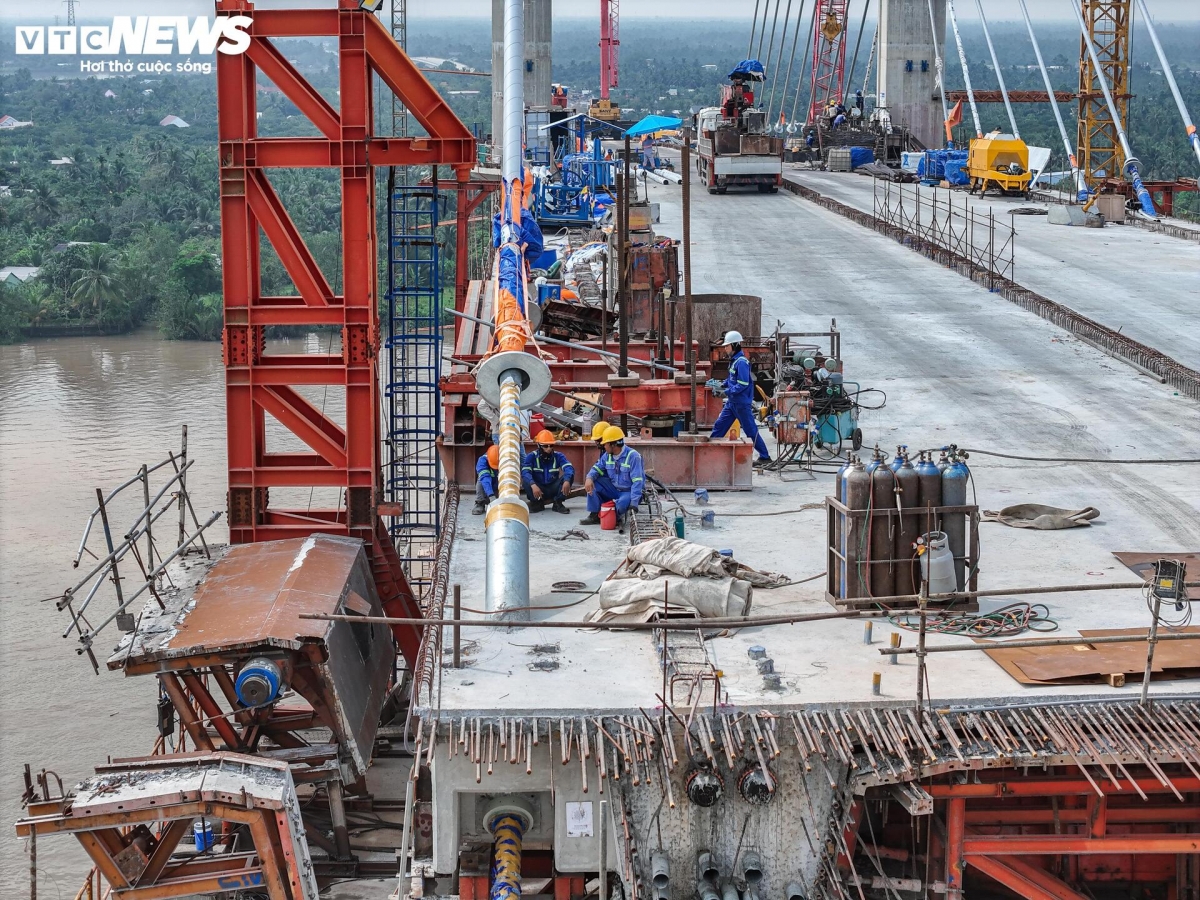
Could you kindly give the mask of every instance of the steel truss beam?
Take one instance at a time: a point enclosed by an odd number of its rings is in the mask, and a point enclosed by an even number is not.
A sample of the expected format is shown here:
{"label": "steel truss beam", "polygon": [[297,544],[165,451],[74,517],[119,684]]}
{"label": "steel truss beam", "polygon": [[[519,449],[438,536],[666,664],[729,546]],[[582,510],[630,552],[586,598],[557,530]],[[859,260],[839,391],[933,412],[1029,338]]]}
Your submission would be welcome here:
{"label": "steel truss beam", "polygon": [[[385,29],[354,0],[340,0],[334,9],[256,10],[251,0],[217,0],[217,15],[244,15],[253,18],[249,50],[240,55],[217,54],[217,76],[229,486],[228,507],[231,542],[242,543],[305,535],[318,531],[360,537],[368,546],[383,605],[393,615],[416,616],[420,613],[376,510],[381,499],[380,392],[376,368],[380,345],[373,167],[380,165],[438,164],[452,167],[459,185],[466,183],[475,159],[475,139]],[[343,293],[336,296],[266,175],[270,167],[336,167],[341,173]],[[339,95],[336,109],[288,63],[271,38],[333,36],[338,42]],[[261,138],[257,132],[256,79],[261,72],[315,125],[320,137]],[[266,355],[263,328],[268,325],[333,326],[341,329],[342,353],[299,357]],[[429,137],[374,139],[372,75],[378,76],[423,127]],[[262,296],[259,250],[260,228],[297,287],[297,297]],[[288,509],[271,505],[270,489],[319,487],[342,488],[335,508]],[[337,385],[346,391],[345,427],[338,425],[297,391],[297,385]],[[305,444],[310,453],[271,453],[265,444],[268,413]],[[409,665],[415,662],[421,631],[410,626],[396,636]]]}

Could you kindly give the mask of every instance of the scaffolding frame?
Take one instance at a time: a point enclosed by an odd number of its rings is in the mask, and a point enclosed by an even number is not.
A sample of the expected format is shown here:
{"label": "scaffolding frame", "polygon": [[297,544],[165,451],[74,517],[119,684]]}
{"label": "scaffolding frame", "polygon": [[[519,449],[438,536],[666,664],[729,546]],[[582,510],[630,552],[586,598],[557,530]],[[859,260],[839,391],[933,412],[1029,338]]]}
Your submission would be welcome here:
{"label": "scaffolding frame", "polygon": [[414,592],[424,600],[432,585],[435,550],[441,530],[442,471],[436,442],[441,433],[441,401],[439,384],[442,354],[440,252],[438,236],[440,200],[436,166],[428,182],[408,184],[395,179],[389,184],[387,382],[384,390],[388,414],[386,490],[395,512],[389,519],[389,531]]}
{"label": "scaffolding frame", "polygon": [[1107,81],[1115,102],[1122,127],[1127,121],[1129,100],[1130,48],[1132,0],[1079,0],[1089,36],[1095,45],[1100,62],[1099,71],[1093,64],[1085,41],[1081,36],[1077,128],[1077,160],[1089,186],[1095,190],[1106,178],[1121,178],[1126,160],[1118,135],[1118,123],[1114,121],[1104,98],[1100,79]]}

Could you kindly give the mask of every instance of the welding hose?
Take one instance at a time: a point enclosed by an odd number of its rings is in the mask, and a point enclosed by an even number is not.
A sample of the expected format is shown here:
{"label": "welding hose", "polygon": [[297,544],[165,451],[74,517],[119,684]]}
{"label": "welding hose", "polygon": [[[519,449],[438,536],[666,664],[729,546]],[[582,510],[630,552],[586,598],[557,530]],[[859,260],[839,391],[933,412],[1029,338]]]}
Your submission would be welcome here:
{"label": "welding hose", "polygon": [[520,900],[521,890],[522,841],[524,825],[520,818],[514,815],[502,815],[493,824],[494,848],[493,867],[494,879],[489,900]]}

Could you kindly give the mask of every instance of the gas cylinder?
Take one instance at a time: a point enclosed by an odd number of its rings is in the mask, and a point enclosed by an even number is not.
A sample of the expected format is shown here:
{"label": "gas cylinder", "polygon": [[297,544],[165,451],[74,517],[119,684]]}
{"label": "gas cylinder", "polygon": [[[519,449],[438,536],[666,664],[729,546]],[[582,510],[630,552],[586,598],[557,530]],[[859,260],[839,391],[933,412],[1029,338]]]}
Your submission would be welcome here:
{"label": "gas cylinder", "polygon": [[[854,456],[850,455],[843,466],[838,469],[835,478],[835,487],[833,498],[844,505],[845,501],[844,490],[844,480],[854,463]],[[846,543],[846,526],[845,517],[838,514],[835,518],[834,533],[829,536],[840,553],[844,556]],[[835,597],[841,597],[841,587],[844,565],[840,560],[833,568],[831,581],[832,589],[831,593]]]}
{"label": "gas cylinder", "polygon": [[915,467],[918,478],[917,507],[923,510],[918,516],[917,527],[919,532],[924,534],[941,528],[936,514],[927,511],[941,506],[941,472],[931,458],[931,453],[922,452]]}
{"label": "gas cylinder", "polygon": [[[872,515],[868,530],[870,535],[869,545],[870,561],[870,596],[877,597],[891,596],[894,592],[894,575],[893,554],[898,526],[897,517],[888,515]],[[881,455],[880,463],[871,474],[871,502],[873,511],[895,510],[896,499],[895,488],[895,474],[883,461]]]}
{"label": "gas cylinder", "polygon": [[947,452],[943,449],[936,464],[937,469],[941,472],[944,472],[950,465],[948,458]]}
{"label": "gas cylinder", "polygon": [[899,470],[907,458],[907,445],[898,445],[896,453],[892,460],[888,463],[888,467],[894,472]]}
{"label": "gas cylinder", "polygon": [[[948,466],[942,474],[942,506],[965,506],[967,502],[967,484],[970,474],[967,464],[952,450],[947,458]],[[944,514],[942,530],[946,533],[950,550],[954,557],[955,576],[958,589],[965,590],[965,568],[967,516],[964,512]]]}
{"label": "gas cylinder", "polygon": [[897,595],[915,594],[914,581],[913,545],[921,533],[918,513],[906,511],[918,506],[919,478],[916,471],[905,454],[901,466],[895,470],[894,474],[900,505],[906,512],[902,513],[896,533],[893,554],[896,563],[894,588]]}
{"label": "gas cylinder", "polygon": [[[844,517],[841,526],[841,550],[845,560],[842,566],[842,577],[840,581],[840,596],[847,599],[867,596],[864,567],[858,562],[866,557],[865,532],[860,531],[860,525],[850,517]],[[855,458],[843,481],[843,504],[851,510],[866,510],[870,504],[871,479],[861,461]]]}

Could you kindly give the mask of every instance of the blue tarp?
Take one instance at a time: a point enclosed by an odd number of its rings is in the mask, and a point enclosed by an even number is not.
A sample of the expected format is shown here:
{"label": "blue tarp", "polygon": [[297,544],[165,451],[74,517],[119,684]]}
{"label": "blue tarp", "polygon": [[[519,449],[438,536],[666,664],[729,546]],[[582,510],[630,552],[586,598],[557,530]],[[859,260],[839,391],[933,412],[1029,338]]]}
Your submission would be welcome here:
{"label": "blue tarp", "polygon": [[875,159],[873,149],[868,147],[850,147],[850,165],[852,170],[861,166],[874,162]]}
{"label": "blue tarp", "polygon": [[[493,247],[500,248],[499,269],[499,278],[501,289],[506,290],[516,298],[521,309],[525,310],[525,305],[522,287],[522,264],[518,255],[509,248],[502,247],[502,235],[504,220],[511,221],[509,206],[510,200],[506,196],[503,212],[493,216]],[[544,251],[544,239],[541,229],[530,210],[522,210],[520,225],[521,232],[520,241],[524,246],[524,259],[532,266]],[[511,190],[506,183],[504,190],[507,195]]]}
{"label": "blue tarp", "polygon": [[749,59],[741,61],[737,64],[727,77],[731,79],[736,75],[740,75],[760,80],[765,80],[765,70],[763,64],[759,61],[755,59]]}
{"label": "blue tarp", "polygon": [[925,153],[916,173],[923,179],[933,181],[945,180],[954,185],[965,185],[970,182],[965,170],[967,164],[968,150],[930,150]]}
{"label": "blue tarp", "polygon": [[677,129],[682,126],[682,119],[658,115],[648,115],[629,128],[623,135],[627,137],[637,137],[663,130]]}

